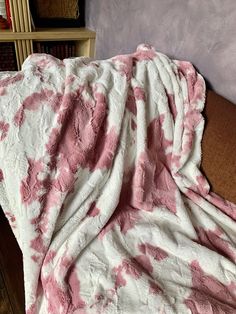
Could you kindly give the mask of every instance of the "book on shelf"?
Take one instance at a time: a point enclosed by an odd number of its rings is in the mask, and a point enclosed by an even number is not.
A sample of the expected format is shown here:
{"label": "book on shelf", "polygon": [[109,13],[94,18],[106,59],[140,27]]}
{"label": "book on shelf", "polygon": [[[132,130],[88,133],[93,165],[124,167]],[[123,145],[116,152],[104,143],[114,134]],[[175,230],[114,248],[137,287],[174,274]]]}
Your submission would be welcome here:
{"label": "book on shelf", "polygon": [[71,58],[76,56],[76,45],[74,41],[51,41],[49,42],[35,42],[34,45],[34,52],[39,53],[45,53],[50,54],[55,57],[59,59]]}
{"label": "book on shelf", "polygon": [[70,42],[68,45],[68,55],[71,56],[72,56],[72,46]]}
{"label": "book on shelf", "polygon": [[6,10],[6,17],[8,22],[9,28],[12,28],[12,22],[11,15],[10,4],[10,0],[5,0]]}
{"label": "book on shelf", "polygon": [[76,48],[75,50],[75,44],[73,41],[72,46],[72,48],[71,57],[75,57],[76,55],[76,50],[75,52]]}
{"label": "book on shelf", "polygon": [[15,52],[15,48],[14,43],[8,42],[2,42],[4,43],[0,43],[0,71],[17,71],[17,65]]}

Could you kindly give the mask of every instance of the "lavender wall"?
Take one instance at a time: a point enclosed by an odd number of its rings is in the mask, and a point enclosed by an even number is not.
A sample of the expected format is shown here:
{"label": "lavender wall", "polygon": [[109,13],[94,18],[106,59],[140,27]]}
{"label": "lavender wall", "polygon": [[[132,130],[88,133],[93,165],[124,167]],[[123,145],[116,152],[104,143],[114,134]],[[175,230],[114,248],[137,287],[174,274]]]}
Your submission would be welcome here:
{"label": "lavender wall", "polygon": [[107,58],[117,54],[121,54],[134,51],[137,45],[143,42],[151,44],[158,50],[174,58],[191,61],[211,84],[212,88],[222,95],[236,103],[236,0],[118,0],[87,0],[86,5],[86,18],[87,26],[97,31],[96,52],[96,57],[100,59]]}

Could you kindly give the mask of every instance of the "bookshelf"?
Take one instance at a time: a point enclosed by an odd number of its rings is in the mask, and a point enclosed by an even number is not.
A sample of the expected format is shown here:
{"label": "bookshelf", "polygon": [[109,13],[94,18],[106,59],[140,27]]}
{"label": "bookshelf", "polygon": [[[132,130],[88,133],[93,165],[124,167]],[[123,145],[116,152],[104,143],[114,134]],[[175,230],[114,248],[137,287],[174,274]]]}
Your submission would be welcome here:
{"label": "bookshelf", "polygon": [[75,46],[75,56],[79,56],[94,57],[95,49],[95,43],[96,33],[86,28],[40,28],[32,29],[31,22],[31,17],[29,5],[29,0],[10,0],[10,8],[12,24],[12,29],[4,30],[0,30],[0,43],[7,43],[11,42],[14,43],[17,66],[16,70],[20,70],[24,61],[31,53],[35,52],[36,42],[68,42],[74,42]]}

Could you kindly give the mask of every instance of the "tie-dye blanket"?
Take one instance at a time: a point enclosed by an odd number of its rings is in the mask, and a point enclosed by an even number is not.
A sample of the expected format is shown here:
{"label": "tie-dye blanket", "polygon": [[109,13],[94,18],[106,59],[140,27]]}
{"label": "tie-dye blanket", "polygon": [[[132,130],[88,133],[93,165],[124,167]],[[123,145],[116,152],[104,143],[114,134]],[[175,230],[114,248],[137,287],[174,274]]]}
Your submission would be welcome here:
{"label": "tie-dye blanket", "polygon": [[115,57],[105,61],[92,61],[85,58],[78,58],[61,61],[49,55],[32,55],[25,61],[22,72],[0,76],[0,201],[23,253],[26,306],[27,314],[33,314],[140,313],[219,313],[236,313],[236,234],[235,230],[236,206],[209,192],[209,185],[199,169],[201,157],[201,141],[204,123],[201,113],[204,106],[205,94],[204,80],[188,62],[172,61],[164,55],[145,45],[140,45],[134,54]]}

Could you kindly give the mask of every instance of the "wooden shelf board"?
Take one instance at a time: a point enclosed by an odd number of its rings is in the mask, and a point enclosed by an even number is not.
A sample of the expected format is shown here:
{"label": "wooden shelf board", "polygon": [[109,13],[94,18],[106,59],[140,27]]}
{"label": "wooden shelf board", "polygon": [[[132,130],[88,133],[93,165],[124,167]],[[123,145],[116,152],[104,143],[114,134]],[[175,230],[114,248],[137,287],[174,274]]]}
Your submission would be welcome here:
{"label": "wooden shelf board", "polygon": [[12,32],[12,29],[0,29],[0,37],[2,33],[8,33]]}
{"label": "wooden shelf board", "polygon": [[12,35],[13,33],[12,29],[4,29],[6,30],[0,29],[0,42],[2,41],[6,42],[10,41],[14,41],[14,39],[12,39]]}
{"label": "wooden shelf board", "polygon": [[96,37],[96,33],[86,28],[40,28],[33,32],[18,32],[4,31],[0,32],[0,41],[15,40],[29,39],[36,40],[56,40],[54,41],[61,40],[80,40],[93,39]]}

